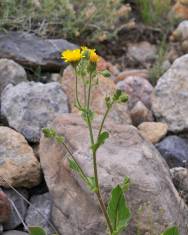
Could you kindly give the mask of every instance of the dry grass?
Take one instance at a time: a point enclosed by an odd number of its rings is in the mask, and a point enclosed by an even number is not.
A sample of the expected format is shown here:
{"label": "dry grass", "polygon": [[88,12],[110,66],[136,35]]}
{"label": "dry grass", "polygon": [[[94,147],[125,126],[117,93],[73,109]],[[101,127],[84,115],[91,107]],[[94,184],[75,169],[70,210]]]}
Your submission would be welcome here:
{"label": "dry grass", "polygon": [[122,5],[120,0],[56,0],[0,0],[0,30],[22,30],[36,33],[41,36],[51,35],[52,36],[60,36],[69,39],[81,38],[88,39],[88,41],[103,40],[109,37],[116,27],[119,19],[118,14],[119,10]]}

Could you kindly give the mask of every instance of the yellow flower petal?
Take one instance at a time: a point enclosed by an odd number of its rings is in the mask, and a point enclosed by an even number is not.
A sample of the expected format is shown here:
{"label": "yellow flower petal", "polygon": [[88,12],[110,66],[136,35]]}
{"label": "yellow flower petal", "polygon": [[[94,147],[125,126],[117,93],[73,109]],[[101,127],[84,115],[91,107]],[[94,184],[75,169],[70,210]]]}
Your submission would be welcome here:
{"label": "yellow flower petal", "polygon": [[61,57],[64,61],[69,63],[76,62],[80,61],[82,57],[81,50],[79,49],[76,49],[72,50],[64,50],[66,51],[62,52]]}

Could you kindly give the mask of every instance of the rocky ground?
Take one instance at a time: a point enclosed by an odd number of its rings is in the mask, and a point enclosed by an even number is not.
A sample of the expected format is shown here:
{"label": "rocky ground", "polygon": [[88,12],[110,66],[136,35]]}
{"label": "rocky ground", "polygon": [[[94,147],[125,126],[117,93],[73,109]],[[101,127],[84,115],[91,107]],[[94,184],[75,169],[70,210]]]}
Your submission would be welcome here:
{"label": "rocky ground", "polygon": [[[61,235],[104,235],[105,228],[103,218],[94,198],[83,185],[76,175],[70,173],[65,166],[66,152],[64,148],[50,140],[45,139],[41,133],[41,129],[47,126],[54,127],[58,133],[63,134],[69,146],[88,174],[91,175],[91,161],[88,144],[87,131],[74,105],[74,73],[71,67],[66,65],[60,58],[60,52],[66,49],[73,49],[79,46],[62,39],[43,39],[25,32],[0,33],[0,145],[0,227],[3,235],[27,235],[26,225],[38,225],[44,227],[49,235],[55,232],[54,226]],[[111,93],[116,89],[121,89],[129,95],[129,100],[127,104],[117,104],[110,114],[105,127],[110,133],[110,138],[99,152],[98,161],[102,192],[106,201],[113,186],[122,181],[125,175],[129,176],[131,183],[130,189],[126,195],[133,216],[127,231],[121,234],[132,235],[138,234],[142,235],[159,234],[167,227],[175,223],[179,225],[181,235],[188,235],[188,111],[188,20],[183,20],[169,37],[169,47],[162,65],[165,71],[154,86],[151,82],[151,75],[149,71],[156,59],[157,46],[153,43],[141,39],[134,43],[130,41],[122,57],[126,58],[126,66],[123,67],[101,58],[98,64],[98,70],[107,69],[112,73],[110,78],[99,77],[99,84],[91,98],[91,104],[98,116],[94,124],[94,131],[98,130],[98,122],[103,112],[105,104],[104,99],[107,94]],[[188,10],[182,10],[182,5],[175,5],[178,14],[182,14],[184,18],[188,18]],[[80,83],[78,89],[82,90]]]}

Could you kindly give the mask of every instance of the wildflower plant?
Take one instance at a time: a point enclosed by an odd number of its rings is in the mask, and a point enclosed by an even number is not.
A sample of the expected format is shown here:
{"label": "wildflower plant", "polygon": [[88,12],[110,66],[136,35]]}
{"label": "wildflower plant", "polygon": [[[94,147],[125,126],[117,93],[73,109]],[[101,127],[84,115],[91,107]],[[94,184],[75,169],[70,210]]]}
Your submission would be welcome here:
{"label": "wildflower plant", "polygon": [[[100,188],[100,184],[98,175],[97,160],[97,154],[98,150],[105,142],[109,137],[109,133],[103,130],[105,121],[110,111],[115,103],[125,103],[128,99],[127,95],[118,90],[111,96],[108,96],[105,98],[106,108],[104,115],[101,122],[97,136],[94,136],[92,125],[94,117],[94,112],[91,107],[91,94],[93,86],[97,84],[97,78],[100,73],[107,77],[111,74],[107,71],[97,71],[97,63],[100,58],[96,53],[95,49],[90,49],[86,47],[82,47],[79,49],[71,50],[67,50],[62,53],[61,58],[67,63],[71,64],[74,69],[75,73],[75,85],[76,89],[75,94],[75,104],[76,108],[80,111],[82,117],[88,128],[89,132],[90,144],[90,148],[93,160],[93,176],[88,176],[84,171],[79,163],[68,148],[64,141],[64,137],[57,134],[55,130],[46,128],[43,129],[43,132],[46,137],[55,139],[57,142],[63,144],[69,154],[68,160],[70,169],[78,174],[84,182],[89,189],[91,191],[96,194],[100,207],[105,219],[107,227],[107,234],[113,235],[117,235],[121,233],[125,228],[128,224],[131,217],[131,214],[124,196],[124,192],[128,189],[129,179],[125,176],[125,181],[113,188],[107,205],[107,207],[102,196]],[[83,87],[84,99],[83,104],[79,98],[78,89],[78,78],[83,83]]]}
{"label": "wildflower plant", "polygon": [[[109,133],[104,130],[104,124],[109,113],[115,103],[126,103],[128,100],[128,96],[120,90],[116,90],[112,96],[106,96],[105,100],[106,108],[104,115],[99,126],[98,132],[96,136],[94,136],[92,125],[94,118],[94,112],[91,107],[91,94],[93,86],[97,84],[97,78],[99,74],[108,77],[111,75],[108,70],[101,71],[97,71],[97,63],[100,59],[95,50],[96,49],[90,49],[86,47],[82,47],[79,49],[71,50],[67,50],[62,53],[61,58],[66,62],[73,66],[75,73],[75,106],[80,112],[83,120],[88,128],[90,143],[90,149],[93,161],[93,176],[88,176],[84,171],[82,167],[66,144],[63,136],[58,134],[54,129],[44,128],[43,133],[46,138],[54,139],[57,143],[62,144],[68,153],[68,158],[69,168],[80,176],[83,181],[90,191],[96,194],[100,207],[105,219],[107,228],[106,233],[109,235],[119,235],[127,227],[131,217],[131,213],[128,207],[124,193],[128,190],[130,181],[128,177],[125,177],[123,182],[122,182],[113,188],[107,203],[104,200],[101,192],[98,174],[97,159],[97,153],[99,149],[106,141],[109,137]],[[160,235],[179,235],[177,228],[174,227],[167,230]],[[83,82],[83,88],[84,100],[80,101],[78,90],[78,82]],[[32,232],[30,229],[30,235],[43,235],[43,233],[36,233],[36,231],[42,231],[41,228],[34,227]]]}

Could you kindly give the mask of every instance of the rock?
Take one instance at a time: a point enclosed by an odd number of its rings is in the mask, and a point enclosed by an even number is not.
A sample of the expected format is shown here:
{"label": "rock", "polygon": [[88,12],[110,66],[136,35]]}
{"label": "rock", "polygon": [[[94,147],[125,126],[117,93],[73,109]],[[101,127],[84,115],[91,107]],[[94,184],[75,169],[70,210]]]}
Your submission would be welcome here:
{"label": "rock", "polygon": [[185,55],[176,60],[168,71],[159,79],[155,88],[154,95],[152,99],[152,108],[155,116],[159,122],[163,122],[167,124],[169,128],[169,131],[176,132],[174,133],[185,131],[188,129],[188,111],[187,107],[188,99],[188,75],[187,77],[188,69],[188,55]]}
{"label": "rock", "polygon": [[[47,234],[51,235],[53,232],[56,233],[50,227],[48,223],[49,220],[50,222],[52,203],[52,201],[49,193],[45,193],[45,194],[33,196],[31,197],[30,201],[35,208],[31,206],[29,206],[25,219],[26,224],[29,226],[39,226],[45,229],[47,233]],[[41,215],[36,209],[36,208],[42,213],[43,217]]]}
{"label": "rock", "polygon": [[11,60],[5,59],[0,59],[0,94],[7,85],[11,83],[11,84],[16,85],[21,82],[23,81],[27,81],[27,76],[25,71],[23,67]]}
{"label": "rock", "polygon": [[156,54],[157,50],[155,45],[151,45],[149,42],[143,41],[144,42],[135,43],[131,43],[128,45],[128,49],[127,54],[130,59],[131,60],[136,62],[142,65],[144,65],[144,67],[149,67],[150,64],[153,63],[156,58]]}
{"label": "rock", "polygon": [[181,46],[184,53],[185,54],[187,54],[188,52],[188,40],[184,40],[186,41],[183,41]]}
{"label": "rock", "polygon": [[23,82],[15,86],[9,84],[4,90],[2,94],[2,114],[7,118],[9,125],[24,135],[26,139],[30,142],[36,143],[39,142],[40,136],[41,128],[45,127],[55,116],[55,115],[65,113],[69,111],[68,107],[67,98],[59,83],[54,82],[46,84],[39,83],[33,82]]}
{"label": "rock", "polygon": [[174,14],[175,12],[175,17],[177,18],[188,19],[188,4],[187,0],[177,0],[177,3],[173,6],[172,11]]}
{"label": "rock", "polygon": [[154,121],[152,113],[141,101],[138,101],[135,105],[131,110],[130,113],[132,122],[134,126],[137,126],[143,122],[150,122]]}
{"label": "rock", "polygon": [[8,197],[7,199],[7,195],[2,191],[0,191],[0,224],[4,224],[6,222],[10,219],[11,209],[10,203]]}
{"label": "rock", "polygon": [[28,233],[16,230],[13,230],[5,232],[1,235],[30,235]]}
{"label": "rock", "polygon": [[168,126],[166,124],[157,122],[142,122],[138,127],[139,130],[142,136],[148,141],[153,144],[157,143],[161,139],[167,134]]}
{"label": "rock", "polygon": [[182,21],[178,26],[174,32],[172,33],[171,40],[176,41],[181,41],[188,40],[188,20],[184,20],[186,21]]}
{"label": "rock", "polygon": [[147,80],[140,77],[130,76],[124,80],[117,83],[117,89],[119,89],[126,92],[128,94],[129,98],[129,107],[131,107],[131,108],[135,105],[137,101],[142,101],[146,107],[150,108],[151,106],[151,95],[153,91],[153,87],[152,86]]}
{"label": "rock", "polygon": [[116,80],[115,78],[115,82],[118,82],[126,79],[130,77],[137,77],[141,78],[148,79],[149,77],[148,71],[143,69],[134,69],[136,70],[130,69],[126,69],[128,70],[125,70],[117,75]]}
{"label": "rock", "polygon": [[31,197],[35,195],[35,196],[37,195],[44,194],[50,191],[48,189],[45,181],[43,176],[42,174],[42,179],[40,184],[36,186],[29,189],[28,190],[30,197]]}
{"label": "rock", "polygon": [[166,72],[171,66],[171,63],[168,59],[163,62],[161,67],[162,71]]}
{"label": "rock", "polygon": [[157,148],[163,157],[164,157],[168,164],[170,168],[177,167],[181,167],[186,165],[188,160],[188,141],[187,139],[176,136],[169,136],[156,145]]}
{"label": "rock", "polygon": [[120,73],[117,67],[117,66],[114,65],[104,59],[105,58],[100,57],[100,59],[97,64],[97,69],[98,71],[107,70],[111,73],[111,79],[114,80],[115,80],[115,77]]}
{"label": "rock", "polygon": [[[127,229],[123,234],[136,234],[138,223],[138,209],[142,208],[142,215],[139,220],[140,228],[139,227],[140,234],[159,234],[167,226],[173,224],[176,219],[178,213],[180,221],[180,231],[181,235],[187,235],[186,228],[188,212],[186,205],[181,204],[184,208],[183,210],[180,205],[180,198],[171,180],[169,170],[166,164],[156,149],[139,135],[137,129],[132,126],[124,125],[120,125],[107,122],[104,129],[110,130],[110,137],[98,152],[99,179],[101,187],[101,191],[106,202],[112,187],[123,181],[124,176],[128,176],[131,181],[130,189],[126,194],[127,199],[133,215],[130,224]],[[57,145],[54,141],[42,137],[40,145],[40,158],[45,178],[54,202],[53,211],[53,220],[60,233],[68,235],[76,234],[83,235],[104,235],[105,231],[104,222],[98,207],[91,194],[83,184],[79,177],[65,168],[65,160],[66,152],[63,146]],[[90,152],[88,136],[88,131],[80,118],[73,114],[64,115],[56,119],[52,125],[59,133],[64,135],[68,145],[77,159],[83,167],[87,175],[93,175],[93,171],[91,168],[92,160],[89,153]],[[98,123],[94,124],[94,135],[96,135]]]}
{"label": "rock", "polygon": [[6,33],[0,33],[0,58],[5,58],[12,59],[22,65],[28,67],[36,68],[40,66],[42,70],[51,71],[59,71],[60,68],[66,64],[60,59],[60,52],[61,52],[67,49],[75,49],[77,46],[65,40],[61,39],[43,39],[38,37],[33,34],[31,34],[24,32],[10,32]]}
{"label": "rock", "polygon": [[4,177],[7,182],[14,187],[23,187],[30,188],[39,184],[40,182],[41,174],[40,169],[40,165],[38,161],[34,155],[32,148],[28,144],[23,136],[17,132],[7,127],[0,126],[0,186],[8,187],[1,177]]}
{"label": "rock", "polygon": [[[20,215],[24,220],[24,218],[26,214],[27,208],[27,204],[23,199],[23,198],[19,196],[16,192],[11,189],[4,189],[4,191],[8,197],[11,203],[11,213],[10,218],[8,222],[3,225],[5,226],[3,226],[5,230],[10,230],[14,229],[20,225],[22,223],[14,207],[18,210]],[[28,194],[27,190],[23,189],[19,189],[18,191],[22,196],[28,200]],[[12,203],[14,203],[14,206],[13,205]]]}
{"label": "rock", "polygon": [[188,169],[181,167],[176,167],[178,168],[173,168],[170,170],[173,181],[176,187],[180,194],[188,205]]}
{"label": "rock", "polygon": [[[110,94],[114,93],[116,89],[115,83],[111,80],[102,76],[99,76],[99,82],[97,86],[93,88],[94,90],[91,95],[91,106],[94,111],[98,114],[102,115],[105,111],[106,110],[105,97]],[[68,97],[70,106],[71,112],[77,113],[79,112],[77,108],[75,106],[75,75],[73,70],[71,66],[68,66],[65,70],[60,82],[62,85],[63,90],[64,90]],[[131,123],[130,116],[127,108],[127,104],[115,104],[112,110],[109,115],[109,118],[113,119],[115,122],[120,123]],[[80,80],[79,79],[78,91],[81,102],[82,103],[84,102],[83,87]]]}
{"label": "rock", "polygon": [[178,25],[177,29],[172,33],[172,34],[170,38],[171,40],[179,43],[180,44],[179,46],[181,50],[181,55],[184,54],[188,53],[188,20],[186,20],[182,22]]}
{"label": "rock", "polygon": [[[174,61],[183,55],[182,48],[182,47],[179,42],[175,42],[177,43],[171,43],[168,52],[167,50],[166,59],[170,62],[170,66],[173,62],[174,64]],[[168,68],[169,69],[171,66]]]}

